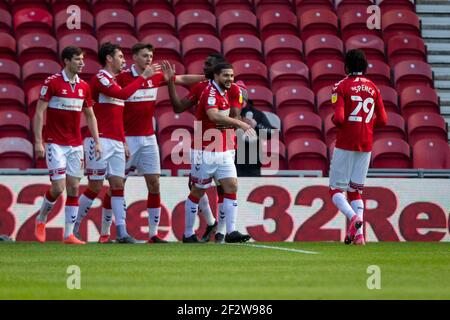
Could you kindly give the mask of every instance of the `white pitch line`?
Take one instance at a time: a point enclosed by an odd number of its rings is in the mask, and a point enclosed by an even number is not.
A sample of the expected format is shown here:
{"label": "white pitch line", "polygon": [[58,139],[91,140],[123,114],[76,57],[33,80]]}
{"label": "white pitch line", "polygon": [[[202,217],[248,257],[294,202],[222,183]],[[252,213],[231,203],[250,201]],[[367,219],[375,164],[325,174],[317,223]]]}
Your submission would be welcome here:
{"label": "white pitch line", "polygon": [[309,251],[304,250],[287,248],[281,247],[271,246],[254,244],[248,243],[244,243],[246,244],[237,244],[240,245],[254,247],[258,248],[271,249],[285,251],[300,253],[307,254],[319,254],[319,252]]}

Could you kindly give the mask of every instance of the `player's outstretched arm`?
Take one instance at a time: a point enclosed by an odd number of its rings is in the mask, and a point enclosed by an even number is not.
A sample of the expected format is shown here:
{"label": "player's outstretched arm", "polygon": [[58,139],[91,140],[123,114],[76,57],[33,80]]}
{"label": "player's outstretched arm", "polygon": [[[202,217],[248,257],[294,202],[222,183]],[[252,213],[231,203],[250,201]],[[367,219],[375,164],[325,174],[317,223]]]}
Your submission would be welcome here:
{"label": "player's outstretched arm", "polygon": [[256,136],[256,133],[254,129],[248,124],[244,122],[237,119],[231,118],[220,113],[219,113],[218,109],[214,108],[210,108],[207,110],[207,114],[209,118],[209,119],[218,125],[222,126],[226,126],[233,127],[237,129],[239,128],[243,130],[247,135],[252,136]]}
{"label": "player's outstretched arm", "polygon": [[101,145],[99,140],[99,136],[97,122],[95,115],[92,109],[93,108],[83,108],[83,110],[89,130],[95,142],[95,155],[97,160],[101,159],[102,154]]}
{"label": "player's outstretched arm", "polygon": [[45,155],[45,151],[42,138],[42,133],[44,113],[47,108],[49,103],[46,101],[42,100],[38,100],[36,111],[33,120],[33,126],[35,141],[35,145],[34,147],[36,156],[39,158],[43,158]]}
{"label": "player's outstretched arm", "polygon": [[175,84],[178,85],[190,86],[195,84],[206,79],[204,75],[192,75],[186,74],[188,75],[179,75],[175,76]]}
{"label": "player's outstretched arm", "polygon": [[181,113],[190,108],[193,107],[193,103],[188,99],[180,99],[177,93],[174,78],[175,73],[174,68],[168,61],[164,60],[162,63],[162,69],[164,76],[164,80],[167,82],[169,95],[171,102],[173,106],[173,111],[176,113]]}

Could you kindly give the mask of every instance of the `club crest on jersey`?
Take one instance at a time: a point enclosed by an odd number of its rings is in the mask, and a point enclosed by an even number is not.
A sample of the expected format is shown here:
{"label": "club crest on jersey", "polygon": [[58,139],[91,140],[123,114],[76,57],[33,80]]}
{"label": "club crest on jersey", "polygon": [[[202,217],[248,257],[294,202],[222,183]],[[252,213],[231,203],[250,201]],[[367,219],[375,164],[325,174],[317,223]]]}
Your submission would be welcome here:
{"label": "club crest on jersey", "polygon": [[153,87],[153,85],[152,80],[147,80],[148,87]]}
{"label": "club crest on jersey", "polygon": [[333,93],[331,99],[331,100],[333,104],[337,102],[337,96],[338,98],[337,93]]}
{"label": "club crest on jersey", "polygon": [[208,97],[208,105],[213,106],[216,104],[216,98],[214,97]]}
{"label": "club crest on jersey", "polygon": [[83,91],[83,89],[79,89],[78,91],[79,97],[83,97],[84,96]]}
{"label": "club crest on jersey", "polygon": [[42,86],[40,93],[41,96],[45,96],[48,90],[48,86]]}

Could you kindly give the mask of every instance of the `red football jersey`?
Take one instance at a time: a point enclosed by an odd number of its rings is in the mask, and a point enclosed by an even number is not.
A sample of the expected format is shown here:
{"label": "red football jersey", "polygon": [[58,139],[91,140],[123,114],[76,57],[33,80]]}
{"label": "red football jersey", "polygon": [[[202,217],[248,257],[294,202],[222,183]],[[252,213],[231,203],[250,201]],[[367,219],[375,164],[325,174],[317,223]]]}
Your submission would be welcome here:
{"label": "red football jersey", "polygon": [[[155,103],[157,96],[158,87],[165,85],[163,73],[157,73],[142,83],[141,87],[126,100],[123,117],[125,134],[127,136],[146,136],[154,134],[153,121]],[[117,77],[117,81],[120,86],[124,87],[133,82],[139,76],[133,64],[131,68],[120,73]]]}
{"label": "red football jersey", "polygon": [[124,100],[129,98],[135,91],[139,89],[145,80],[142,76],[138,76],[133,82],[123,89],[116,81],[114,77],[105,70],[100,70],[98,74],[92,78],[90,84],[93,98],[96,102],[94,109],[98,124],[99,136],[102,137],[120,141],[125,141],[125,138],[123,122],[123,116]]}
{"label": "red football jersey", "polygon": [[368,152],[372,150],[373,138],[373,128],[386,125],[387,117],[380,92],[373,82],[360,74],[348,76],[336,84],[333,90],[332,97],[332,101],[334,108],[334,122],[338,128],[336,147],[345,150],[363,152]]}
{"label": "red football jersey", "polygon": [[[210,120],[207,114],[207,111],[212,108],[218,109],[220,113],[229,116],[230,112],[230,105],[228,91],[222,91],[216,83],[213,80],[205,89],[201,95],[198,104],[196,112],[196,120],[194,130],[194,139],[192,143],[192,149],[222,152],[229,150],[234,150],[235,138],[234,129],[217,129],[217,124]],[[215,137],[220,136],[221,140],[220,143],[215,141]]]}
{"label": "red football jersey", "polygon": [[[200,100],[202,94],[205,90],[212,82],[212,80],[205,80],[198,83],[192,88],[190,92],[185,98],[191,101],[195,107]],[[231,109],[232,108],[237,108],[242,109],[243,102],[243,98],[240,87],[234,83],[232,83],[231,88],[227,90]]]}
{"label": "red football jersey", "polygon": [[46,123],[43,134],[43,138],[46,143],[53,143],[61,145],[76,146],[82,145],[82,140],[80,128],[81,111],[85,107],[92,107],[93,103],[90,89],[88,84],[76,75],[75,79],[76,81],[74,85],[71,85],[67,76],[63,69],[62,71],[47,78],[41,89],[40,95],[40,99],[48,102],[48,106],[46,114]]}

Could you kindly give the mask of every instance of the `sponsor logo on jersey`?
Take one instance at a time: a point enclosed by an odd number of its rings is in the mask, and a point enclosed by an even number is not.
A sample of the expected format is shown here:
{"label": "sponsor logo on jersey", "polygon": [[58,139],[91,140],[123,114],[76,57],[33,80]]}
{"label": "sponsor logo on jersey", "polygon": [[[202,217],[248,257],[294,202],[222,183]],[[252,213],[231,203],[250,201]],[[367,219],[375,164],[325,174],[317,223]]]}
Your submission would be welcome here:
{"label": "sponsor logo on jersey", "polygon": [[83,91],[83,89],[79,89],[78,92],[79,97],[83,97],[84,96]]}
{"label": "sponsor logo on jersey", "polygon": [[62,95],[67,95],[67,90],[66,89],[62,89]]}

